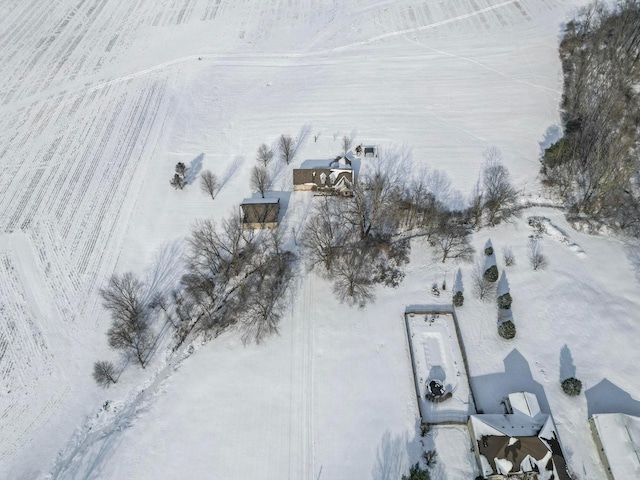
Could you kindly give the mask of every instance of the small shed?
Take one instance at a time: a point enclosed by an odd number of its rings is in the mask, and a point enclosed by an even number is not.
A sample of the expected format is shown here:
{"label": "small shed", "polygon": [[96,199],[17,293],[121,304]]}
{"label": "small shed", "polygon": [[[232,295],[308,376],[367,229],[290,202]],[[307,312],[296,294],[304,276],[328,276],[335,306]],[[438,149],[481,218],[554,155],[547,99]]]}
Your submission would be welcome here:
{"label": "small shed", "polygon": [[377,157],[377,154],[375,146],[365,146],[364,149],[364,156],[367,157]]}
{"label": "small shed", "polygon": [[246,228],[276,228],[278,225],[280,202],[280,198],[247,198],[242,201],[241,206],[243,214],[243,223]]}

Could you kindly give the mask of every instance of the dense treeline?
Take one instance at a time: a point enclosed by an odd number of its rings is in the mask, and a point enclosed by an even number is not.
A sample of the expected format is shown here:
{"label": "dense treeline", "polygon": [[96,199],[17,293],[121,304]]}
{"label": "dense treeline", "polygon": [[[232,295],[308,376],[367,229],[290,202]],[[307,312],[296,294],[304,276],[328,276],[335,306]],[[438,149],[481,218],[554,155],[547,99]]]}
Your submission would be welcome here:
{"label": "dense treeline", "polygon": [[614,6],[602,3],[595,3],[584,9],[571,21],[566,24],[560,50],[564,79],[564,91],[561,104],[564,136],[545,151],[542,160],[542,172],[545,183],[562,197],[574,217],[581,217],[597,226],[603,224],[635,236],[640,235],[640,200],[639,175],[640,159],[638,153],[640,123],[640,0],[625,0]]}
{"label": "dense treeline", "polygon": [[[159,320],[162,316],[173,333],[172,348],[176,348],[199,335],[205,338],[215,337],[229,328],[236,328],[241,332],[243,341],[261,343],[267,336],[278,332],[278,324],[285,306],[289,304],[287,295],[293,274],[295,255],[282,247],[281,233],[278,229],[258,232],[244,227],[242,216],[238,211],[217,225],[211,220],[198,221],[188,239],[189,249],[186,273],[181,278],[180,286],[168,294],[153,292],[133,274],[113,275],[105,288],[101,290],[103,305],[111,314],[112,324],[107,334],[110,346],[121,353],[124,360],[132,359],[145,368],[165,327]],[[94,377],[99,385],[107,386],[116,382],[117,370],[113,363],[101,361],[94,364]]]}

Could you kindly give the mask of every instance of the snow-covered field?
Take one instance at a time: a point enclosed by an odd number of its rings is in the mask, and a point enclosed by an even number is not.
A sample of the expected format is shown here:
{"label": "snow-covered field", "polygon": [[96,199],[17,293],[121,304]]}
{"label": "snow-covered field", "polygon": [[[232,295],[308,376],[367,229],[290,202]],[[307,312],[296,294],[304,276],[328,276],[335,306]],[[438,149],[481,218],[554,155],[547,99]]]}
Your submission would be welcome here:
{"label": "snow-covered field", "polygon": [[[536,393],[542,409],[553,413],[570,467],[584,480],[604,476],[588,427],[588,415],[612,410],[640,414],[640,387],[637,383],[640,249],[615,238],[589,236],[572,230],[557,210],[532,207],[515,223],[474,235],[478,251],[490,237],[496,250],[512,245],[518,264],[507,269],[518,335],[510,342],[496,336],[496,306],[472,298],[469,265],[439,264],[425,245],[415,240],[406,278],[398,290],[378,290],[376,303],[358,311],[336,303],[329,284],[312,273],[301,273],[279,334],[260,346],[244,346],[234,331],[170,359],[161,350],[145,371],[128,364],[113,389],[101,390],[91,380],[92,361],[116,358],[105,342],[109,321],[97,294],[112,272],[136,271],[159,291],[176,286],[186,237],[195,219],[224,217],[250,194],[248,178],[257,146],[287,132],[300,140],[294,167],[307,158],[325,158],[339,153],[341,135],[353,134],[358,142],[411,148],[415,163],[444,171],[452,182],[451,202],[460,201],[475,185],[485,147],[498,146],[517,186],[533,198],[541,197],[537,175],[540,149],[556,137],[561,83],[557,45],[563,21],[584,0],[300,0],[139,0],[135,2],[54,0],[49,2],[4,0],[0,24],[0,349],[0,478],[119,479],[219,478],[297,479],[399,478],[429,444],[441,451],[433,478],[472,478],[476,468],[461,431],[435,429],[423,440],[417,432],[418,415],[403,317],[405,305],[431,303],[429,288],[461,267],[466,303],[458,312],[477,408],[496,413],[505,394],[522,389]],[[290,170],[282,169],[275,181],[285,200],[284,230],[296,237],[314,199],[308,192],[292,192]],[[225,182],[214,202],[193,184],[174,192],[167,183],[178,160],[197,170],[210,168]],[[530,215],[546,218],[541,242],[549,259],[548,269],[533,273],[525,261]],[[560,391],[559,377],[574,370],[587,391],[572,399]]]}

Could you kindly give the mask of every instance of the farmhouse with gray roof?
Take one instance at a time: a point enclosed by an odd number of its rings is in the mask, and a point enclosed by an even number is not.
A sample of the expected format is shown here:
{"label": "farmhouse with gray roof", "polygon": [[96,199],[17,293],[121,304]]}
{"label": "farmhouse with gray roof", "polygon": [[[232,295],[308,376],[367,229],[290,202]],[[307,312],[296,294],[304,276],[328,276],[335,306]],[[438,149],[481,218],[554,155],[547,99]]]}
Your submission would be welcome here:
{"label": "farmhouse with gray roof", "polygon": [[321,194],[349,196],[353,196],[354,172],[351,163],[351,159],[347,156],[341,156],[333,160],[307,160],[302,163],[299,169],[293,169],[293,178],[294,190],[313,191]]}

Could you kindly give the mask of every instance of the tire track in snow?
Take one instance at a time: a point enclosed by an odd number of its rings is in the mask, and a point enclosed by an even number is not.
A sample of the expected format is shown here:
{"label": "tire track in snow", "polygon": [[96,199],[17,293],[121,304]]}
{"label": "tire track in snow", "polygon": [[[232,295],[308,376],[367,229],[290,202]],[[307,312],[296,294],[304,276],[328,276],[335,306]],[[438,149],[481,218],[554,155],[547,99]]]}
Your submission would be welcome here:
{"label": "tire track in snow", "polygon": [[305,286],[305,296],[303,318],[303,328],[304,336],[303,340],[304,350],[304,373],[302,387],[302,393],[304,405],[303,411],[304,419],[304,433],[302,441],[305,448],[303,460],[303,479],[308,479],[312,480],[314,475],[314,446],[313,389],[314,384],[313,353],[313,317],[312,319],[314,291],[312,274],[308,274]]}
{"label": "tire track in snow", "polygon": [[551,92],[553,94],[553,98],[556,98],[562,94],[562,92],[556,89],[540,85],[508,75],[494,68],[473,59],[451,53],[425,45],[417,41],[411,39],[405,36],[404,38],[408,41],[425,49],[435,52],[439,54],[471,63],[494,73],[516,83],[519,83],[545,91]]}
{"label": "tire track in snow", "polygon": [[314,457],[313,382],[313,321],[312,317],[313,293],[312,274],[308,273],[304,276],[302,308],[294,313],[293,326],[294,331],[292,336],[290,426],[289,443],[289,480],[312,480],[314,473]]}

